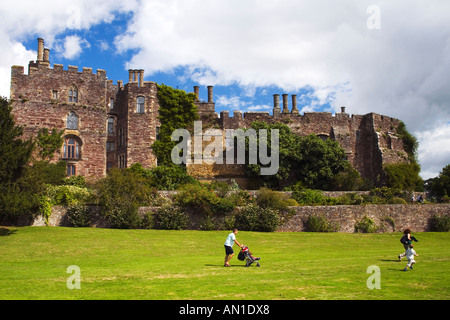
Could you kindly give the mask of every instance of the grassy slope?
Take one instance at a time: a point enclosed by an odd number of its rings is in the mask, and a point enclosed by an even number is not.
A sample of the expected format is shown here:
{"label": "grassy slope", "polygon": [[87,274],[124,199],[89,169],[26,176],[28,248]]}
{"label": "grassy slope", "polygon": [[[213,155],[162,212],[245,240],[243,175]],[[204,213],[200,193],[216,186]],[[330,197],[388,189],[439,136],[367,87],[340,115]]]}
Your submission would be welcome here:
{"label": "grassy slope", "polygon": [[[413,270],[402,272],[407,260],[397,263],[397,255],[403,250],[399,240],[400,234],[373,234],[269,233],[239,232],[237,238],[242,243],[247,244],[256,256],[262,256],[261,267],[243,268],[244,263],[233,257],[231,268],[223,268],[224,249],[223,243],[229,231],[206,232],[194,231],[123,230],[28,227],[24,228],[10,228],[10,235],[4,229],[0,236],[0,299],[239,299],[269,300],[276,299],[450,299],[450,233],[415,233],[420,242],[415,245],[418,256]],[[65,272],[70,265],[78,265],[81,270],[81,290],[68,290],[65,282],[70,275]],[[366,285],[369,275],[366,271],[372,264],[381,268],[381,290],[369,290]]]}

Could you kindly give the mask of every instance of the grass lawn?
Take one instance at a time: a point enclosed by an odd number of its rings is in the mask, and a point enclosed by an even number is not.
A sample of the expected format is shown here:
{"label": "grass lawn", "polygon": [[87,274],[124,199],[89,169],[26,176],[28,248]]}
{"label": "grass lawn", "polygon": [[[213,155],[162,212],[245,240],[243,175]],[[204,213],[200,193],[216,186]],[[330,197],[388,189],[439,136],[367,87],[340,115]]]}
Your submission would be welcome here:
{"label": "grass lawn", "polygon": [[[419,242],[414,245],[419,256],[413,270],[402,271],[406,264],[406,258],[401,262],[397,262],[397,255],[402,252],[401,233],[369,234],[321,233],[264,233],[240,231],[237,236],[238,241],[249,246],[254,255],[261,257],[261,267],[244,268],[245,263],[236,259],[238,254],[232,259],[230,268],[223,268],[224,252],[223,242],[230,231],[187,231],[125,230],[74,228],[25,227],[21,228],[0,228],[0,300],[15,299],[148,299],[237,300],[350,299],[425,299],[448,300],[450,296],[450,233],[414,233]],[[73,265],[79,266],[81,275],[81,289],[67,289],[67,279],[71,276],[66,269]],[[379,267],[381,289],[367,289],[367,280],[372,274],[367,273],[367,268],[374,265]]]}

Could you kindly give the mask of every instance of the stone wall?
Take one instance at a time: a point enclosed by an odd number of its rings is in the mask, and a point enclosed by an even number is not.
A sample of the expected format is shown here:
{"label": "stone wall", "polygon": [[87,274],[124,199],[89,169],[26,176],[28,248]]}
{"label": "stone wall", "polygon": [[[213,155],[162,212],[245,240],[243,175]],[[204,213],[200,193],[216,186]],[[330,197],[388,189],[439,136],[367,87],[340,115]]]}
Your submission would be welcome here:
{"label": "stone wall", "polygon": [[[326,217],[328,221],[338,223],[340,227],[339,232],[354,232],[354,224],[366,216],[372,219],[378,225],[382,226],[386,232],[392,232],[403,231],[406,227],[417,232],[429,231],[429,219],[435,215],[450,215],[450,204],[429,204],[425,205],[415,204],[409,204],[407,205],[353,205],[331,206],[306,206],[290,207],[295,211],[295,215],[289,218],[277,231],[283,231],[296,232],[303,231],[304,223],[310,215],[322,215]],[[393,221],[394,225],[390,225]]]}
{"label": "stone wall", "polygon": [[[340,227],[339,232],[353,233],[355,223],[366,216],[374,220],[376,224],[383,227],[381,231],[386,232],[401,232],[407,227],[416,232],[420,232],[429,231],[429,219],[435,215],[450,215],[450,204],[428,204],[424,205],[416,204],[411,204],[407,205],[353,205],[331,206],[307,206],[289,207],[296,213],[286,219],[283,225],[278,228],[277,232],[300,232],[304,231],[304,223],[310,215],[322,215],[326,217],[328,221],[337,223]],[[62,206],[54,206],[52,209],[52,214],[49,220],[49,226],[69,226],[66,216],[67,207]],[[94,206],[91,209],[93,220],[91,227],[105,228],[109,226],[100,215],[98,207]],[[144,207],[139,209],[140,214],[155,212],[159,208],[155,207]],[[45,220],[39,215],[32,224],[34,226],[45,226]],[[196,221],[195,213],[190,212],[189,214],[192,221]],[[195,222],[190,227],[195,229]]]}

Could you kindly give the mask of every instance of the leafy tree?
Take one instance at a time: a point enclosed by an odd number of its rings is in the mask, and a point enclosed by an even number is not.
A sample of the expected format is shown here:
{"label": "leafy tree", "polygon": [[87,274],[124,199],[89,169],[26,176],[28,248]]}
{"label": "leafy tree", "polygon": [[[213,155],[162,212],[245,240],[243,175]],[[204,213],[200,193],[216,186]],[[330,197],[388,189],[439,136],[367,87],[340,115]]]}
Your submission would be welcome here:
{"label": "leafy tree", "polygon": [[419,177],[420,170],[420,166],[416,163],[403,163],[399,164],[392,164],[384,166],[384,171],[387,177],[387,186],[391,188],[410,191],[423,191],[423,180]]}
{"label": "leafy tree", "polygon": [[195,94],[186,92],[182,90],[172,88],[163,84],[158,86],[159,114],[159,119],[161,123],[159,138],[159,140],[154,143],[152,147],[158,159],[159,164],[167,166],[173,166],[171,158],[171,153],[177,142],[175,141],[171,141],[171,134],[177,129],[186,129],[193,126],[193,121],[198,120],[197,108],[194,102],[196,98]]}
{"label": "leafy tree", "polygon": [[450,164],[447,164],[442,170],[437,177],[429,179],[426,182],[427,190],[431,191],[431,195],[435,197],[439,200],[444,199],[442,198],[450,196]]}
{"label": "leafy tree", "polygon": [[[301,137],[293,133],[287,125],[278,123],[276,124],[269,124],[262,122],[253,122],[250,126],[258,132],[259,129],[267,129],[269,138],[272,130],[279,129],[279,162],[280,166],[277,174],[272,176],[259,176],[261,164],[247,165],[249,175],[261,184],[270,188],[282,189],[284,187],[300,182],[304,188],[326,189],[329,188],[335,175],[346,168],[345,153],[338,143],[329,139],[325,141],[313,134],[307,136]],[[269,146],[271,153],[273,146]]]}

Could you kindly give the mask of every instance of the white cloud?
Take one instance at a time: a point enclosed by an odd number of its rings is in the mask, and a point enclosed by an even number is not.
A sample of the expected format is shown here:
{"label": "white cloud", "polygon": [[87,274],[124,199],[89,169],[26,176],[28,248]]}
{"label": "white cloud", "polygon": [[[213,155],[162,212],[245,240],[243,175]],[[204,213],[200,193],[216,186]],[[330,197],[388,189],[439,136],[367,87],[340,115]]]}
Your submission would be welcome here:
{"label": "white cloud", "polygon": [[80,36],[72,35],[70,36],[66,36],[64,40],[62,45],[56,45],[56,51],[60,53],[64,58],[69,59],[73,59],[79,57],[83,49],[83,48],[87,48],[91,46],[90,45],[88,41],[79,37]]}
{"label": "white cloud", "polygon": [[36,1],[30,0],[1,2],[0,19],[2,23],[0,27],[0,43],[2,43],[2,50],[0,50],[0,95],[9,97],[11,66],[16,65],[26,66],[30,60],[36,60],[36,52],[25,49],[21,42],[40,37],[45,38],[45,46],[58,53],[58,49],[67,57],[77,57],[86,46],[85,41],[67,38],[67,42],[62,44],[55,38],[67,31],[87,30],[92,26],[104,22],[111,22],[116,13],[135,10],[138,4],[137,0],[119,0],[115,1],[103,0],[92,1],[88,0],[73,0],[69,1],[49,0],[41,0],[37,9]]}
{"label": "white cloud", "polygon": [[419,143],[419,161],[423,169],[421,173],[422,178],[425,179],[436,177],[442,170],[445,165],[450,164],[450,121],[435,128],[421,132],[417,136]]}
{"label": "white cloud", "polygon": [[218,106],[222,106],[228,109],[235,110],[241,110],[248,105],[248,102],[243,101],[239,96],[228,97],[223,95],[218,95],[216,98],[216,105]]}

